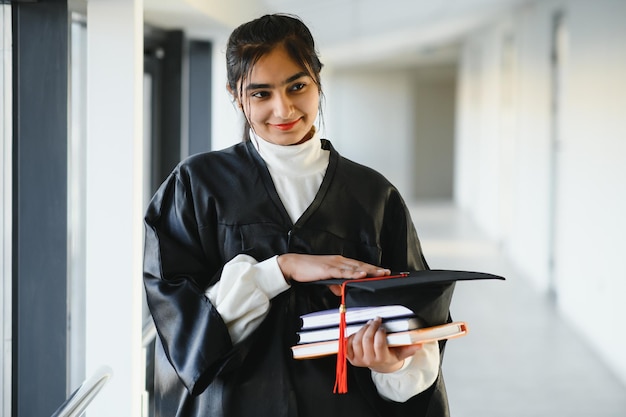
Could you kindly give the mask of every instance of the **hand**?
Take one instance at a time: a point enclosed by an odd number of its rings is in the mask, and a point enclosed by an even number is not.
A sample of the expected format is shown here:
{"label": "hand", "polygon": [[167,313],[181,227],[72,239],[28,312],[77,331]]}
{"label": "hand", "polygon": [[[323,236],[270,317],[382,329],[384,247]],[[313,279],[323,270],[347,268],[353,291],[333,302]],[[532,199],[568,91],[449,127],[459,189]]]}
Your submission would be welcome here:
{"label": "hand", "polygon": [[355,334],[351,336],[348,340],[347,358],[353,366],[367,367],[374,371],[381,373],[389,373],[394,372],[402,368],[405,359],[415,354],[418,350],[422,348],[422,344],[418,344],[389,348],[386,338],[387,334],[382,324],[381,318],[377,318],[369,322]]}
{"label": "hand", "polygon": [[390,270],[338,255],[315,255],[295,254],[290,253],[278,256],[278,264],[287,282],[291,280],[302,282],[308,282],[333,278],[344,278],[353,279],[389,275]]}

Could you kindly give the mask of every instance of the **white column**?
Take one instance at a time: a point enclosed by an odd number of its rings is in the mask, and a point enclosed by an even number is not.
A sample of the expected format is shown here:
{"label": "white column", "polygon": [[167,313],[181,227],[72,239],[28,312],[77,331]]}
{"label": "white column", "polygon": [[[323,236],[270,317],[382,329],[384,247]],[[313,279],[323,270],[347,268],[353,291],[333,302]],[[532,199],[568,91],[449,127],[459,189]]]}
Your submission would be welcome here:
{"label": "white column", "polygon": [[114,374],[87,410],[89,417],[106,416],[141,416],[141,395],[143,384],[141,333],[143,218],[142,190],[143,178],[143,112],[142,108],[143,62],[143,0],[89,0],[87,4],[87,76],[86,261],[86,373],[89,378],[102,364],[111,367]]}
{"label": "white column", "polygon": [[11,384],[12,344],[12,221],[12,157],[13,153],[12,140],[12,87],[11,5],[0,5],[0,304],[0,415],[11,415],[11,406],[12,388]]}

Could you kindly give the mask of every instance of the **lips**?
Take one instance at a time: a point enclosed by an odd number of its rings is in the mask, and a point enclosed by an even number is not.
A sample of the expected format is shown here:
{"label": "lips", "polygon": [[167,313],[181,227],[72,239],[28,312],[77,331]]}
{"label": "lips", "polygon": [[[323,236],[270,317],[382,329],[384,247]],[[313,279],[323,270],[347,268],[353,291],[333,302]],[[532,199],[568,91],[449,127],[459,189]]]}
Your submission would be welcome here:
{"label": "lips", "polygon": [[301,119],[298,119],[292,122],[277,124],[272,124],[272,126],[282,131],[287,131],[292,129]]}

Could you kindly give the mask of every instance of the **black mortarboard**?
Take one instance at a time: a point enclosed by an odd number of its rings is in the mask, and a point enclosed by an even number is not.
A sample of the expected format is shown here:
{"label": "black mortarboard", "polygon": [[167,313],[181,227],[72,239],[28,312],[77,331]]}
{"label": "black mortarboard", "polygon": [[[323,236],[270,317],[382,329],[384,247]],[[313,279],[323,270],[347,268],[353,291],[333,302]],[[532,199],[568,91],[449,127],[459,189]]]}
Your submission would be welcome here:
{"label": "black mortarboard", "polygon": [[[342,306],[340,310],[345,312],[346,308],[361,306],[374,306],[398,304],[403,305],[410,309],[424,322],[424,326],[435,326],[450,321],[449,310],[455,283],[460,281],[494,279],[505,280],[500,276],[482,272],[447,270],[424,270],[399,273],[395,273],[389,276],[367,278],[354,280],[348,279],[334,279],[312,282],[312,284],[337,284],[342,285]],[[340,338],[340,350],[337,361],[337,382],[334,391],[342,393],[347,391],[345,371],[347,371],[345,353],[342,349],[344,339],[343,334]],[[345,321],[340,327],[340,334],[344,333],[341,328],[345,326]]]}
{"label": "black mortarboard", "polygon": [[314,282],[318,284],[346,284],[346,307],[387,305],[394,304],[402,304],[410,309],[429,326],[442,324],[448,321],[448,314],[455,282],[460,281],[493,279],[504,280],[501,276],[481,272],[448,270],[424,270],[404,273],[395,273],[389,276],[374,278],[366,278],[361,280],[339,279],[333,279]]}

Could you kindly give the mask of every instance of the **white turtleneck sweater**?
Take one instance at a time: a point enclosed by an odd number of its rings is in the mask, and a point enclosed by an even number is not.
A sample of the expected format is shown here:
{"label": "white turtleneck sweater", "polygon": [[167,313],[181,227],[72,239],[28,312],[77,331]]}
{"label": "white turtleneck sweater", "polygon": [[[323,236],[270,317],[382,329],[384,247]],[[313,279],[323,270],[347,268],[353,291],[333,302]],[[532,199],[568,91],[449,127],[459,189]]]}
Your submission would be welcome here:
{"label": "white turtleneck sweater", "polygon": [[288,146],[278,145],[268,142],[251,133],[251,139],[267,166],[279,196],[293,223],[295,223],[313,201],[320,187],[328,166],[330,152],[322,149],[318,132],[309,140],[301,144]]}
{"label": "white turtleneck sweater", "polygon": [[[270,300],[290,287],[279,268],[276,256],[261,262],[247,255],[237,256],[225,265],[222,272],[221,280],[207,290],[206,294],[221,316],[227,326],[233,343],[240,341],[250,334],[260,323],[266,315],[270,306]],[[291,220],[295,223],[313,201],[325,175],[329,160],[329,151],[322,149],[318,133],[302,144],[287,146],[273,144],[259,137],[251,131],[250,136],[255,147],[266,164],[278,194]],[[390,400],[402,402],[428,388],[437,378],[439,366],[439,351],[437,342],[424,345],[413,357],[407,359],[401,369],[393,373],[379,373],[372,371],[372,377],[380,395]]]}

